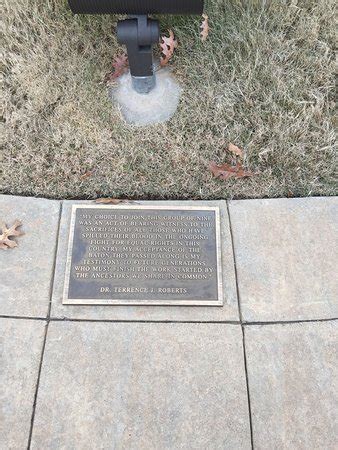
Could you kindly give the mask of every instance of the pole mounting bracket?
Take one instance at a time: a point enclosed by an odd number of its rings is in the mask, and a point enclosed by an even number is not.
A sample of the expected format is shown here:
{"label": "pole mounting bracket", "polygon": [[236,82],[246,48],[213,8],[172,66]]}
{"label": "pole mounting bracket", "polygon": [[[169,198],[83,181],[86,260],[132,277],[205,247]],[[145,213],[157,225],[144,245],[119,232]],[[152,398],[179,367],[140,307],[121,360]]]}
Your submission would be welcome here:
{"label": "pole mounting bracket", "polygon": [[154,88],[156,83],[154,71],[153,56],[153,45],[159,41],[160,32],[159,31],[159,24],[157,20],[151,19],[146,15],[131,15],[128,19],[118,22],[117,27],[117,36],[118,42],[126,46],[127,50],[131,76],[132,80],[133,88],[139,93],[145,94]]}

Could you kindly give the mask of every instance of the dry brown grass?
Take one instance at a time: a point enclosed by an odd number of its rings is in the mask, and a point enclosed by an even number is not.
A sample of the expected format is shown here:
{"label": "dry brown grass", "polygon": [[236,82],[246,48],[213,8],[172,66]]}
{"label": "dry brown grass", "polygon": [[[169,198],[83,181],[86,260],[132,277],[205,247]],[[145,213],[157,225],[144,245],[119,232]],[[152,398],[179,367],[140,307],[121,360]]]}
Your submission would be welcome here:
{"label": "dry brown grass", "polygon": [[[266,1],[212,0],[205,9],[210,18],[211,38],[204,44],[199,41],[199,18],[164,17],[162,23],[163,29],[173,28],[181,45],[173,62],[174,71],[184,86],[184,94],[177,114],[169,123],[140,129],[124,124],[118,112],[112,109],[103,79],[111,64],[112,57],[119,51],[114,34],[116,17],[73,17],[62,0],[5,0],[4,122],[5,144],[2,155],[0,188],[4,193],[38,195],[59,198],[108,196],[134,198],[239,198],[284,196],[331,195],[335,193],[334,174],[335,162],[333,120],[333,26],[334,0],[276,0]],[[249,179],[222,181],[213,179],[208,167],[209,161],[228,162],[232,159],[225,151],[229,141],[245,149],[245,166],[258,174]],[[83,179],[82,175],[91,170],[93,175]]]}

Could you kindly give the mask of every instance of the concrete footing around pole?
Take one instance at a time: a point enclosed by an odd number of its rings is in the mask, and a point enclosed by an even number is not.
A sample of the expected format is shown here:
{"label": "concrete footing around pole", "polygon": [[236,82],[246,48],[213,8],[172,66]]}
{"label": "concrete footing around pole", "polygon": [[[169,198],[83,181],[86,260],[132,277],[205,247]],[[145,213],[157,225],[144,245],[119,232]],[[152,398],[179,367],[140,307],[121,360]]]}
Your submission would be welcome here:
{"label": "concrete footing around pole", "polygon": [[168,121],[175,113],[178,106],[181,93],[181,87],[175,79],[169,68],[164,68],[156,72],[156,86],[147,94],[140,94],[133,89],[132,83],[132,79],[129,72],[123,75],[118,79],[117,84],[111,91],[111,97],[113,102],[120,110],[123,117],[127,123],[139,126],[144,126]]}

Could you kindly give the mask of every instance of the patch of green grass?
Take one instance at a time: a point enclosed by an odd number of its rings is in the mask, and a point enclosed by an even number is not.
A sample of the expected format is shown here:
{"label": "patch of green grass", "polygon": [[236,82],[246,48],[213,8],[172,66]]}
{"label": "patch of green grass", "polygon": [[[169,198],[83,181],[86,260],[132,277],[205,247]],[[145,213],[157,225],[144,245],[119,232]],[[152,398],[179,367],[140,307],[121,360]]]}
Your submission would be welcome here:
{"label": "patch of green grass", "polygon": [[[63,0],[5,0],[5,4],[4,119],[5,145],[1,155],[0,189],[5,193],[35,195],[62,198],[109,196],[132,198],[200,198],[204,199],[323,195],[334,195],[337,191],[334,178],[335,156],[333,118],[334,94],[334,0],[273,0],[269,1],[211,0],[204,8],[210,19],[210,38],[203,44],[199,38],[199,17],[161,17],[163,31],[171,27],[178,38],[180,46],[171,64],[184,89],[178,112],[170,122],[141,129],[126,125],[110,103],[107,86],[103,82],[105,73],[109,71],[114,54],[121,51],[115,39],[116,16],[72,16]],[[209,161],[230,162],[232,157],[225,151],[230,141],[245,150],[245,166],[257,174],[249,179],[222,181],[213,178],[208,168]],[[94,172],[88,178],[80,178],[88,170]]]}

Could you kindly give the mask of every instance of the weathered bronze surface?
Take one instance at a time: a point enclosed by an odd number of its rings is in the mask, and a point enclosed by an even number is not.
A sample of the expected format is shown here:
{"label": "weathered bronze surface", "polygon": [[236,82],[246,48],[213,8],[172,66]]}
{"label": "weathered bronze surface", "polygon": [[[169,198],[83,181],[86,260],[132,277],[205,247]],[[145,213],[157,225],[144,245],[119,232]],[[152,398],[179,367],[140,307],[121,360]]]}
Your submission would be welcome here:
{"label": "weathered bronze surface", "polygon": [[136,205],[109,206],[73,205],[67,263],[63,304],[90,304],[111,305],[118,304],[151,305],[223,305],[221,270],[220,239],[220,224],[219,209],[215,207],[184,207]]}

